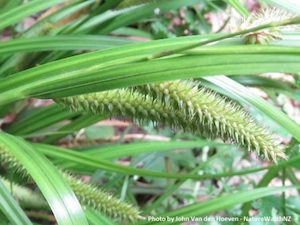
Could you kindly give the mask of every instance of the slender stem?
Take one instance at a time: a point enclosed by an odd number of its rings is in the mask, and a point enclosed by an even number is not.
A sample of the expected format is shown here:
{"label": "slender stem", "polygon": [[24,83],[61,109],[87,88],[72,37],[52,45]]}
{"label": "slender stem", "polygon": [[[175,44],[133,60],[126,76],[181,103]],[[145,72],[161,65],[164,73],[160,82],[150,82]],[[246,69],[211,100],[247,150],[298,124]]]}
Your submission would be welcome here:
{"label": "slender stem", "polygon": [[[293,168],[286,168],[286,177],[290,180],[293,185],[300,185],[300,181],[298,179],[295,175],[292,169]],[[300,190],[297,190],[299,197],[300,195]]]}
{"label": "slender stem", "polygon": [[[286,211],[286,196],[285,192],[282,192],[281,196],[282,204],[282,212],[283,216],[286,216],[287,212]],[[286,168],[282,168],[282,174],[281,178],[282,182],[282,186],[285,186],[286,176]]]}

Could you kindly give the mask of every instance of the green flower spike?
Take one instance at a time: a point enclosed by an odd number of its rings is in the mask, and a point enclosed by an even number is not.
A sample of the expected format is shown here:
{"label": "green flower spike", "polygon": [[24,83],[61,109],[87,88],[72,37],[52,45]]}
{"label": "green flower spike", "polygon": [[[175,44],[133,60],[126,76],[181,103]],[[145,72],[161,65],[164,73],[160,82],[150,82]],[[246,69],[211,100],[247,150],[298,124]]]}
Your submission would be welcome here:
{"label": "green flower spike", "polygon": [[[61,171],[63,176],[73,190],[81,204],[87,207],[90,207],[101,212],[114,219],[126,222],[133,222],[138,220],[142,218],[136,208],[126,203],[121,201],[115,197],[108,193],[96,187],[89,184],[83,182],[69,174]],[[17,173],[18,173],[27,178],[30,178],[30,176],[25,169],[17,160],[14,156],[10,155],[9,151],[4,146],[0,146],[0,159],[2,164],[7,165],[7,167]]]}
{"label": "green flower spike", "polygon": [[75,111],[83,111],[95,114],[107,114],[111,116],[124,116],[141,122],[145,121],[157,123],[195,133],[208,138],[220,138],[226,141],[233,142],[249,150],[255,149],[259,155],[264,155],[267,159],[271,158],[276,162],[277,158],[286,158],[284,153],[282,147],[276,144],[272,135],[268,134],[264,128],[259,125],[241,108],[212,91],[205,88],[198,89],[198,84],[190,81],[174,81],[157,84],[151,84],[136,88],[140,93],[136,91],[123,89],[110,91],[87,94],[63,98],[55,100]]}

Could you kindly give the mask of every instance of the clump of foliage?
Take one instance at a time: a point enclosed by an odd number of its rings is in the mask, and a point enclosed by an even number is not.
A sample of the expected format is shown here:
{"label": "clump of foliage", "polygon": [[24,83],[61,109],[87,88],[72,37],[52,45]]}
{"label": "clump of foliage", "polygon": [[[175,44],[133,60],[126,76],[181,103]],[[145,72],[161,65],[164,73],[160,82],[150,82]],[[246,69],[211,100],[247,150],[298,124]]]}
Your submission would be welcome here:
{"label": "clump of foliage", "polygon": [[[300,57],[299,36],[296,32],[300,19],[288,4],[277,3],[283,11],[266,4],[262,12],[254,13],[238,1],[178,0],[155,1],[129,0],[105,1],[91,0],[87,1],[35,0],[24,3],[18,0],[7,2],[0,2],[0,21],[1,37],[6,40],[0,43],[1,64],[0,69],[0,113],[2,117],[0,139],[1,174],[0,185],[0,224],[50,224],[54,222],[60,225],[115,224],[168,224],[168,221],[150,220],[156,216],[183,217],[207,216],[224,210],[223,214],[243,218],[248,215],[251,208],[259,209],[258,216],[273,215],[291,216],[295,222],[300,222],[297,206],[298,195],[289,197],[283,192],[300,187],[295,171],[299,157],[300,126],[278,107],[278,96],[284,96],[299,106],[298,88]],[[121,118],[126,121],[126,129],[98,125],[102,119]],[[293,82],[282,82],[259,74],[279,71],[283,77],[292,76]],[[234,28],[228,33],[230,20],[225,14],[233,10],[241,16]],[[264,91],[269,102],[252,93],[245,86],[258,87]],[[252,180],[248,186],[239,179],[239,185],[233,185],[230,179],[236,175]],[[223,23],[215,33],[212,22],[214,16],[223,16]],[[196,200],[200,195],[198,181],[203,181],[201,191],[211,199],[200,202]],[[267,187],[270,182],[280,178],[283,185],[279,187]],[[147,140],[139,142],[125,140],[127,136],[135,139],[141,135]],[[278,200],[278,204],[268,208],[268,198]],[[255,174],[260,181],[256,185],[249,176]],[[234,206],[239,207],[238,213],[228,210]],[[251,151],[255,152],[259,159],[251,159]],[[256,167],[244,168],[244,159],[248,164]],[[284,185],[288,178],[293,186]],[[263,176],[259,171],[267,171]],[[159,141],[146,141],[152,138]]]}

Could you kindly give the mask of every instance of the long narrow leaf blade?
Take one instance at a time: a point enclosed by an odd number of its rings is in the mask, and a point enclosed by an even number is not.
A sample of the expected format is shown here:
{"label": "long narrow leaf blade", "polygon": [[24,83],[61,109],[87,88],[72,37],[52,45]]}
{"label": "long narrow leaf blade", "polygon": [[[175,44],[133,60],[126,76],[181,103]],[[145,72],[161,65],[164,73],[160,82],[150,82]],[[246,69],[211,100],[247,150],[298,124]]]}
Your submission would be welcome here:
{"label": "long narrow leaf blade", "polygon": [[4,185],[0,179],[0,209],[6,216],[13,225],[32,225],[32,224],[24,212],[17,203],[11,195]]}
{"label": "long narrow leaf blade", "polygon": [[[174,79],[197,77],[209,75],[217,75],[221,74],[230,75],[253,74],[265,72],[285,72],[296,73],[300,71],[300,47],[266,46],[236,46],[207,48],[203,48],[186,56],[149,61],[135,62],[141,60],[150,53],[156,52],[158,49],[165,50],[171,49],[169,46],[160,46],[161,42],[155,43],[150,42],[141,44],[123,47],[77,56],[36,67],[16,74],[4,79],[0,84],[0,105],[25,98],[30,96],[48,98],[61,97],[89,92],[106,90],[144,84],[151,82],[159,82]],[[172,39],[170,45],[175,43]],[[180,40],[176,39],[180,43],[184,45]],[[260,63],[260,66],[254,66]],[[167,40],[165,44],[169,44]],[[275,58],[273,54],[277,54]]]}
{"label": "long narrow leaf blade", "polygon": [[0,17],[0,30],[16,23],[22,19],[33,14],[52,6],[61,2],[63,2],[63,0],[46,0],[48,1],[40,0],[35,0],[25,4],[24,4],[6,12],[1,14]]}
{"label": "long narrow leaf blade", "polygon": [[103,36],[96,36],[88,35],[74,36],[68,35],[70,36],[50,36],[30,38],[23,38],[7,41],[0,43],[0,55],[9,55],[17,53],[26,52],[51,51],[79,50],[96,50],[110,48],[134,42],[128,39],[115,37]]}

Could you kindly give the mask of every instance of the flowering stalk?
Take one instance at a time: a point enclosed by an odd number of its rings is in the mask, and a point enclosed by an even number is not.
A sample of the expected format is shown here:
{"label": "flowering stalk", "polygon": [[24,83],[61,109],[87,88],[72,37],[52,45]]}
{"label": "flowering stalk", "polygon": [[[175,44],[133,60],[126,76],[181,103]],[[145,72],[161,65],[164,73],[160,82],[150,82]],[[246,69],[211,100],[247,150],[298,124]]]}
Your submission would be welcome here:
{"label": "flowering stalk", "polygon": [[276,163],[277,157],[285,158],[282,148],[274,142],[272,135],[268,134],[263,127],[259,126],[245,111],[231,102],[206,88],[198,89],[198,84],[190,81],[173,81],[157,84],[151,84],[136,88],[142,93],[123,89],[82,95],[63,98],[57,101],[75,111],[81,111],[90,112],[94,114],[108,114],[112,116],[122,115],[138,121],[150,121],[163,124],[171,127],[178,128],[195,133],[208,138],[221,138],[225,141],[231,141],[249,150],[255,149],[259,155],[264,155],[267,159],[272,158]]}
{"label": "flowering stalk", "polygon": [[[139,211],[134,207],[126,203],[121,201],[110,194],[91,185],[83,182],[77,179],[71,175],[65,172],[61,171],[62,175],[68,183],[73,190],[80,203],[86,207],[90,207],[103,213],[115,219],[129,222],[133,222],[137,220],[143,218],[139,215]],[[30,176],[25,169],[14,156],[11,155],[5,146],[0,146],[0,157],[1,163],[6,165],[12,170],[26,178],[30,178]]]}
{"label": "flowering stalk", "polygon": [[105,191],[98,188],[92,185],[85,183],[78,179],[77,179],[70,175],[63,173],[64,178],[67,180],[71,188],[72,188],[80,203],[84,205],[95,209],[111,217],[112,218],[117,219],[121,221],[133,222],[143,218],[139,213],[139,211],[134,207],[118,199]]}

